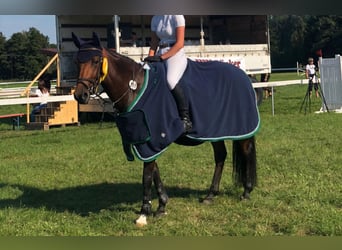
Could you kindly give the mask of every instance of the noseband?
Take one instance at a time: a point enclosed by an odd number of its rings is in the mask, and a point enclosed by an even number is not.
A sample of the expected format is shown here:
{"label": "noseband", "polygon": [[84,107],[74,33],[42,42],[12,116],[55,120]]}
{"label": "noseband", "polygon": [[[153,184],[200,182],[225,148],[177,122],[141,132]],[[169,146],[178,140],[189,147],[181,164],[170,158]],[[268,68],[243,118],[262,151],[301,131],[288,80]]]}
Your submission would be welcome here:
{"label": "noseband", "polygon": [[[98,85],[98,81],[96,78],[95,80],[86,78],[78,78],[77,81],[77,83],[79,83],[83,85],[89,92],[92,95],[96,94]],[[86,84],[86,82],[90,82],[92,84],[90,85]]]}

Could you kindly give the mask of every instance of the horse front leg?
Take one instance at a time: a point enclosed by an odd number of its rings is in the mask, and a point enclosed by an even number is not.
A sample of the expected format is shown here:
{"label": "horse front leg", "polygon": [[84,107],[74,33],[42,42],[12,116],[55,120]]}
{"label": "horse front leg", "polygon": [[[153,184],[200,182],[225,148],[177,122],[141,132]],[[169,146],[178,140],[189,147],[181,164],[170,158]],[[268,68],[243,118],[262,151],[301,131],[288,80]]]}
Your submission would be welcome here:
{"label": "horse front leg", "polygon": [[136,225],[140,227],[147,225],[147,216],[152,215],[152,182],[154,182],[157,192],[159,199],[159,206],[157,210],[157,215],[165,213],[165,207],[168,200],[168,197],[166,193],[160,178],[159,169],[156,162],[152,160],[152,162],[144,162],[142,182],[143,186],[143,200],[139,218],[135,221]]}
{"label": "horse front leg", "polygon": [[209,189],[208,195],[201,201],[206,204],[210,204],[213,202],[213,198],[219,193],[219,187],[221,179],[224,166],[225,158],[226,160],[227,153],[224,141],[220,141],[216,142],[212,142],[212,146],[214,151],[215,163],[215,169],[211,185]]}
{"label": "horse front leg", "polygon": [[165,209],[166,205],[168,201],[168,196],[166,192],[163,184],[160,177],[159,169],[157,165],[157,163],[155,163],[153,175],[153,180],[158,197],[159,203],[159,205],[156,212],[156,216],[158,216],[166,214]]}

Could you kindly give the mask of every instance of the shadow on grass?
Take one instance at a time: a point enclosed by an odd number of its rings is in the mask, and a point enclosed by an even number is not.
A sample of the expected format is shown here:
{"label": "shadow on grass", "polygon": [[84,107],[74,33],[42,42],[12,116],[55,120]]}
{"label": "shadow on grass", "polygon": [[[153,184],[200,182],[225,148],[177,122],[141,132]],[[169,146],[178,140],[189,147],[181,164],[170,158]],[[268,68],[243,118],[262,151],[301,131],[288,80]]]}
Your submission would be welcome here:
{"label": "shadow on grass", "polygon": [[[136,203],[139,203],[139,210],[142,197],[142,187],[140,183],[105,183],[83,186],[79,186],[61,189],[45,190],[34,187],[22,185],[15,185],[0,183],[0,188],[8,188],[20,193],[22,194],[14,199],[4,199],[0,200],[0,209],[9,207],[13,208],[46,208],[46,209],[58,212],[71,212],[83,216],[87,216],[91,213],[99,213],[101,210],[106,209],[116,211],[132,211],[136,210]],[[197,190],[188,188],[172,187],[166,187],[169,197],[179,197],[183,198],[204,196],[207,192],[204,190]],[[155,194],[152,198],[156,198]]]}

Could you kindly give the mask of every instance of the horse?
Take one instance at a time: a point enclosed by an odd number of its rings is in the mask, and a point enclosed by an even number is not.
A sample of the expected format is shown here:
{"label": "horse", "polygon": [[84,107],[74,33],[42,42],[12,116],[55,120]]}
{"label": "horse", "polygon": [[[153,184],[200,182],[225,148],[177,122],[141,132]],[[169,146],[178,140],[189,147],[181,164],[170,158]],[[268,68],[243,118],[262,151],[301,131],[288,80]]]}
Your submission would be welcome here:
{"label": "horse", "polygon": [[[75,99],[82,104],[86,104],[92,95],[96,95],[98,87],[101,86],[111,100],[118,119],[117,124],[123,140],[123,146],[128,159],[133,160],[134,156],[130,150],[131,142],[130,135],[140,132],[144,135],[133,135],[135,141],[134,148],[135,152],[143,162],[142,184],[143,192],[142,203],[139,216],[135,222],[137,226],[146,226],[148,216],[158,216],[166,214],[166,208],[169,198],[160,176],[160,172],[155,155],[145,158],[139,154],[139,146],[144,147],[154,136],[148,125],[147,117],[154,117],[155,113],[129,112],[139,96],[146,89],[145,83],[147,75],[163,67],[164,63],[139,63],[128,57],[120,54],[113,50],[101,46],[98,35],[94,31],[92,39],[82,39],[72,33],[74,43],[78,49],[76,56],[79,71],[74,94]],[[195,138],[188,136],[181,130],[182,125],[176,110],[172,122],[167,122],[166,127],[170,124],[177,124],[178,131],[161,150],[163,152],[170,143],[188,146],[195,146],[210,141],[214,152],[215,167],[209,190],[206,196],[200,199],[204,204],[211,204],[219,192],[219,188],[227,153],[225,142],[227,138],[232,140],[233,179],[235,184],[244,187],[240,199],[245,200],[250,199],[250,194],[257,183],[257,170],[255,132],[253,127],[253,133],[248,133],[244,136],[212,138],[208,140]],[[233,107],[226,107],[217,115],[220,117],[225,115],[225,109],[237,109],[237,113],[249,124],[249,115],[239,111],[247,99],[251,99],[245,110],[252,110],[259,115],[255,99],[255,94],[251,83],[246,74],[234,65],[228,69],[239,74],[233,82],[235,90],[245,86],[246,90],[241,91],[240,104],[228,105]],[[147,102],[153,100],[156,112],[166,103],[165,99],[172,99],[169,89],[161,100],[157,100],[158,94],[146,98]],[[159,202],[156,212],[152,212],[152,187],[154,183]],[[220,74],[222,78],[230,78],[229,74],[225,73],[220,67],[224,68],[229,64],[221,62],[218,66],[214,63],[214,68],[218,68],[219,72],[214,72],[215,76]],[[159,79],[165,79],[165,72],[161,71],[157,75],[152,87],[168,85],[163,83],[158,84]],[[214,120],[214,127],[224,127],[219,120]],[[229,93],[225,101],[236,94]],[[174,101],[170,109],[177,110]],[[206,107],[206,102],[202,102],[202,112]],[[205,63],[195,62],[201,66],[207,67]],[[246,97],[247,91],[252,97]],[[215,98],[203,96],[199,98]],[[161,116],[166,116],[163,110]],[[256,127],[260,125],[258,119]],[[205,123],[202,128],[207,128]],[[193,124],[196,126],[196,119]],[[210,114],[214,110],[209,110]]]}

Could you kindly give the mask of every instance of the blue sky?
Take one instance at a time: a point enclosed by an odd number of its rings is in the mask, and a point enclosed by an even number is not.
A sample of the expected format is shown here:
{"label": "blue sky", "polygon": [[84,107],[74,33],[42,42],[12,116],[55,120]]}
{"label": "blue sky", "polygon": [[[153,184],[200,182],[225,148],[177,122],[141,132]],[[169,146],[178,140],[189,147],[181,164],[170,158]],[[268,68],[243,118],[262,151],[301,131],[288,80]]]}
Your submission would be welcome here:
{"label": "blue sky", "polygon": [[56,32],[55,15],[0,15],[0,30],[6,38],[6,39],[10,39],[13,33],[15,33],[29,30],[29,28],[33,27],[40,31],[44,35],[49,37],[49,43],[56,43]]}

